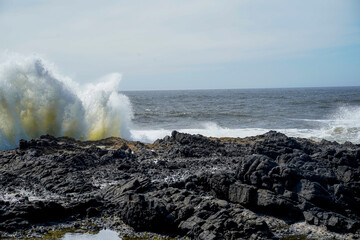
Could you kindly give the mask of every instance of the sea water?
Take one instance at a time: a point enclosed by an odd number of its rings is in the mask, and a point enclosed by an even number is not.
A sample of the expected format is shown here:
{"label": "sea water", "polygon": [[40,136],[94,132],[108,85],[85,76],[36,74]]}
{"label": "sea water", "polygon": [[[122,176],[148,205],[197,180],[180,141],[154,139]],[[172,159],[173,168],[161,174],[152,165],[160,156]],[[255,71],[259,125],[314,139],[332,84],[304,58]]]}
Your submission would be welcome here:
{"label": "sea water", "polygon": [[127,97],[118,92],[118,86],[121,79],[121,73],[112,73],[102,78],[95,84],[80,85],[71,79],[58,73],[53,65],[36,56],[25,57],[17,56],[12,56],[5,62],[0,64],[0,150],[16,148],[20,139],[33,139],[45,134],[50,134],[57,137],[67,136],[83,140],[96,140],[113,136],[130,138],[128,123],[131,121],[132,114],[131,105]]}
{"label": "sea water", "polygon": [[145,91],[123,92],[129,98],[133,108],[134,114],[130,131],[133,139],[151,142],[170,134],[172,130],[215,137],[242,137],[258,135],[271,130],[282,132],[290,136],[307,138],[317,141],[324,139],[341,142],[349,141],[355,143],[360,143],[360,87],[332,87],[330,88],[290,88],[268,89],[240,89],[218,90],[192,90],[170,91]]}
{"label": "sea water", "polygon": [[141,141],[151,142],[171,134],[172,130],[215,137],[244,137],[262,134],[270,130],[275,130],[291,136],[308,138],[317,141],[324,139],[332,141],[360,143],[360,87],[312,88],[248,89],[213,90],[144,91],[135,91],[121,92],[119,88],[121,74],[113,73],[99,79],[97,83],[81,85],[69,78],[58,73],[53,65],[44,59],[34,56],[27,57],[15,56],[0,64],[0,150],[4,150],[16,148],[20,139],[30,139],[39,137],[44,134],[50,134],[57,137],[67,136],[82,140],[96,140],[112,136]]}
{"label": "sea water", "polygon": [[95,234],[83,233],[69,233],[65,234],[65,236],[60,239],[62,240],[120,240],[123,238],[120,238],[118,233],[114,231],[110,230],[102,230]]}

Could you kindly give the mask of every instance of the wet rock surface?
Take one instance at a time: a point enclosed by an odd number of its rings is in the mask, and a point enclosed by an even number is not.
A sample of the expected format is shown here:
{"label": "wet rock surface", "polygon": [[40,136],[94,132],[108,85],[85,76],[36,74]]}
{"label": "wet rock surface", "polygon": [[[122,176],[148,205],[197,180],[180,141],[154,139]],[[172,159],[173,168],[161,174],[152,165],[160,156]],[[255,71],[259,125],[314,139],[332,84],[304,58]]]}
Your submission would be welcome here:
{"label": "wet rock surface", "polygon": [[[130,234],[146,231],[164,234],[175,238],[206,239],[275,239],[304,234],[313,237],[355,239],[360,238],[360,145],[324,141],[316,143],[306,139],[290,138],[280,133],[272,131],[260,136],[244,138],[209,138],[198,135],[183,134],[174,131],[171,135],[150,144],[131,142],[118,138],[112,138],[90,142],[83,142],[64,137],[58,139],[48,135],[29,141],[21,140],[18,149],[0,152],[0,236],[36,236],[56,226],[65,228],[70,224],[75,225],[87,219],[119,219],[131,228]],[[121,230],[115,221],[94,220],[98,228],[104,227]]]}

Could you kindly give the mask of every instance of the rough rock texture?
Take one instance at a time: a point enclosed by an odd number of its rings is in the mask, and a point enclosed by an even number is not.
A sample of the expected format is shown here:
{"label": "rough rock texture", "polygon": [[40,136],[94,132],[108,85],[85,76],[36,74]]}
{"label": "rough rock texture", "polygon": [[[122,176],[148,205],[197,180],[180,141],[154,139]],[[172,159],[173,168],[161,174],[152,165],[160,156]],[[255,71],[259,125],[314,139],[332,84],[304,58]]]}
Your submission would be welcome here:
{"label": "rough rock texture", "polygon": [[273,131],[256,137],[241,138],[207,138],[200,135],[185,134],[174,131],[171,135],[152,144],[125,141],[119,138],[112,138],[91,142],[82,142],[69,138],[55,138],[48,135],[29,141],[21,140],[18,150],[0,152],[0,236],[10,236],[13,232],[25,231],[37,225],[50,225],[61,222],[77,221],[88,218],[117,217],[137,231],[148,231],[161,233],[176,237],[188,237],[195,239],[274,239],[298,233],[290,229],[298,229],[299,224],[325,227],[328,233],[335,232],[337,237],[356,238],[360,236],[360,145],[324,141],[317,143],[304,139],[295,139]]}

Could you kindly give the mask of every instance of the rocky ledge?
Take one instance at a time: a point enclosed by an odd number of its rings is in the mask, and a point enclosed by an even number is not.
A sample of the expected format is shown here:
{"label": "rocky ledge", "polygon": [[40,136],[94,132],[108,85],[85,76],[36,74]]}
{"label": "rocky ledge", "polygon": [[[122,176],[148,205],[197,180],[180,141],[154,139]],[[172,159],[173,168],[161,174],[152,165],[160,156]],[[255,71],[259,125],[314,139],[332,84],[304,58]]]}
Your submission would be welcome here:
{"label": "rocky ledge", "polygon": [[244,138],[209,138],[199,135],[182,134],[175,131],[170,135],[151,144],[129,141],[119,138],[110,138],[98,141],[84,142],[65,137],[57,138],[47,135],[31,141],[21,140],[18,149],[0,152],[0,237],[31,237],[55,227],[77,226],[88,219],[93,219],[99,228],[106,227],[117,229],[118,224],[108,219],[119,219],[132,229],[131,235],[145,230],[174,238],[207,239],[301,239],[309,238],[326,239],[356,239],[360,237],[360,146],[350,143],[340,144],[323,140],[318,143],[305,139],[287,137],[283,134],[272,131],[260,136]]}

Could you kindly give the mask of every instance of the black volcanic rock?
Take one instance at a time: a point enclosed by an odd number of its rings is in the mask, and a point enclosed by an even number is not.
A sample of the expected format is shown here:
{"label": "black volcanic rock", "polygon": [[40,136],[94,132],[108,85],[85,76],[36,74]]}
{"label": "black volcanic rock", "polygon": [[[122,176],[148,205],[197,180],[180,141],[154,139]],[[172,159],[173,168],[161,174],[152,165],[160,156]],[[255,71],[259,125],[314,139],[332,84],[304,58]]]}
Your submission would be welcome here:
{"label": "black volcanic rock", "polygon": [[277,132],[272,131],[260,136],[244,138],[209,138],[199,135],[184,134],[174,131],[172,135],[158,140],[152,144],[128,141],[118,138],[111,138],[98,141],[81,142],[67,137],[57,138],[47,135],[29,141],[21,140],[18,149],[0,152],[0,236],[10,236],[11,233],[31,229],[35,224],[44,226],[63,222],[76,221],[89,218],[118,217],[137,231],[148,231],[161,233],[176,237],[188,236],[192,239],[277,239],[282,228],[303,221],[310,225],[323,226],[330,231],[341,233],[351,233],[348,238],[360,237],[360,146],[352,143],[339,144],[334,142],[324,141],[316,143],[306,139],[291,138]]}

